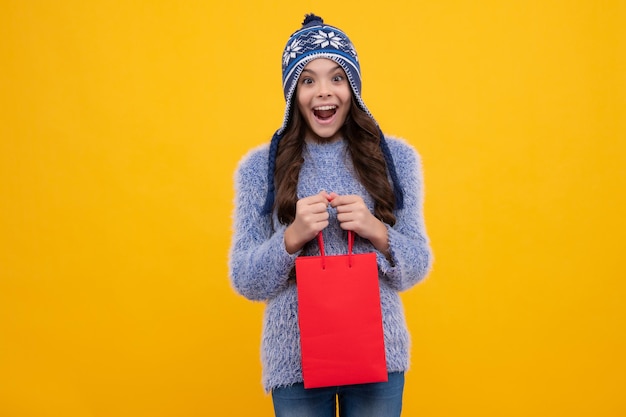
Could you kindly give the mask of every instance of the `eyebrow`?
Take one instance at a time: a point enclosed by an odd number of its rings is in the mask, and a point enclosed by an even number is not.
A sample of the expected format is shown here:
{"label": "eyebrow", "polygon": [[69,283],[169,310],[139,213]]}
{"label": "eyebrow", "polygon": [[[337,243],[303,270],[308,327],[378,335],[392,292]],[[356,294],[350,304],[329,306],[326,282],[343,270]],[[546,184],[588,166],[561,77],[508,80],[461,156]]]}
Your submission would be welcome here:
{"label": "eyebrow", "polygon": [[[331,73],[337,70],[338,69],[344,69],[338,64],[330,70],[327,72]],[[316,74],[316,72],[312,70],[308,69],[304,68],[306,69],[303,69],[302,73],[307,72],[314,74]]]}

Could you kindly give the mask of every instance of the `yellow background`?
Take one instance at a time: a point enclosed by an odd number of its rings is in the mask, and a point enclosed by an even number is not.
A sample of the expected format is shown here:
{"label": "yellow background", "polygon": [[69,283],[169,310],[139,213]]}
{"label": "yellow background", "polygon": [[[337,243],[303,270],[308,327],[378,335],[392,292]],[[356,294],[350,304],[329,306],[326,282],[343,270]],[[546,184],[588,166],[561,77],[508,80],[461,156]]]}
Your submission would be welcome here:
{"label": "yellow background", "polygon": [[231,234],[232,172],[247,149],[267,141],[281,122],[284,104],[280,81],[281,53],[287,38],[299,26],[305,12],[313,11],[348,32],[361,56],[366,103],[386,132],[407,138],[423,155],[426,189],[425,216],[437,262],[428,280],[403,295],[413,341],[411,370],[407,375],[404,416],[626,416],[626,269],[624,265],[626,166],[626,7],[624,1],[477,1],[334,2],[277,0],[260,3],[240,1],[0,1],[0,416],[10,417],[272,416],[271,401],[260,386],[259,336],[263,304],[246,301],[231,290],[227,275],[227,253]]}

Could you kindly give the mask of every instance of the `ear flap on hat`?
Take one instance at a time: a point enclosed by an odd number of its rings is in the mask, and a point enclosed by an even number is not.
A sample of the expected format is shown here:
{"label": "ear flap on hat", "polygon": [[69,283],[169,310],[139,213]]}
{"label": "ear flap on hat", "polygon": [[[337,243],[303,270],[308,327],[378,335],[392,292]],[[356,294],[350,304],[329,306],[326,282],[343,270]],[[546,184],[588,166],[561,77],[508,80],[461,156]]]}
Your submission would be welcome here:
{"label": "ear flap on hat", "polygon": [[379,127],[380,137],[380,147],[384,157],[387,165],[387,169],[392,180],[392,186],[394,191],[395,201],[395,209],[402,209],[404,205],[403,202],[403,191],[400,185],[399,179],[395,168],[395,164],[388,145],[382,130],[381,131]]}
{"label": "ear flap on hat", "polygon": [[264,214],[270,214],[273,208],[275,196],[275,189],[274,178],[276,159],[277,151],[279,142],[282,137],[282,133],[280,136],[277,131],[273,136],[271,140],[269,148],[268,163],[268,191],[265,202],[262,212]]}

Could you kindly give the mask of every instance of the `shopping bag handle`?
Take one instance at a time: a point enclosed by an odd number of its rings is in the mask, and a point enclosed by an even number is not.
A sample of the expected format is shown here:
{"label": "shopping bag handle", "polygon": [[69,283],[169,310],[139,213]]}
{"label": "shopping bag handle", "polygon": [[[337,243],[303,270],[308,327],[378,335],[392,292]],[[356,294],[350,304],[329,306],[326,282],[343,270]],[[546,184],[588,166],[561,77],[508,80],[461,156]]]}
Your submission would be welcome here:
{"label": "shopping bag handle", "polygon": [[[319,245],[322,268],[325,269],[325,253],[323,237],[323,233],[320,231],[317,236],[318,244]],[[352,267],[352,254],[354,239],[354,231],[348,231],[348,259],[349,267]]]}

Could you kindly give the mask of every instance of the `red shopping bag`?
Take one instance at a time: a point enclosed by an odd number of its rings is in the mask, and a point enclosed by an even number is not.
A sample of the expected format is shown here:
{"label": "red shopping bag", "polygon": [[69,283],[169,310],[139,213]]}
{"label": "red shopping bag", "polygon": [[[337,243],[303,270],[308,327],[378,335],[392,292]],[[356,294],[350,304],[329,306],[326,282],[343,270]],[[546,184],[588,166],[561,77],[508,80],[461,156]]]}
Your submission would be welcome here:
{"label": "red shopping bag", "polygon": [[376,257],[374,253],[352,254],[354,232],[348,232],[348,255],[325,256],[322,234],[318,235],[320,256],[297,257],[296,268],[298,303],[298,317],[301,337],[302,367],[305,388],[311,388],[387,381],[387,373]]}

